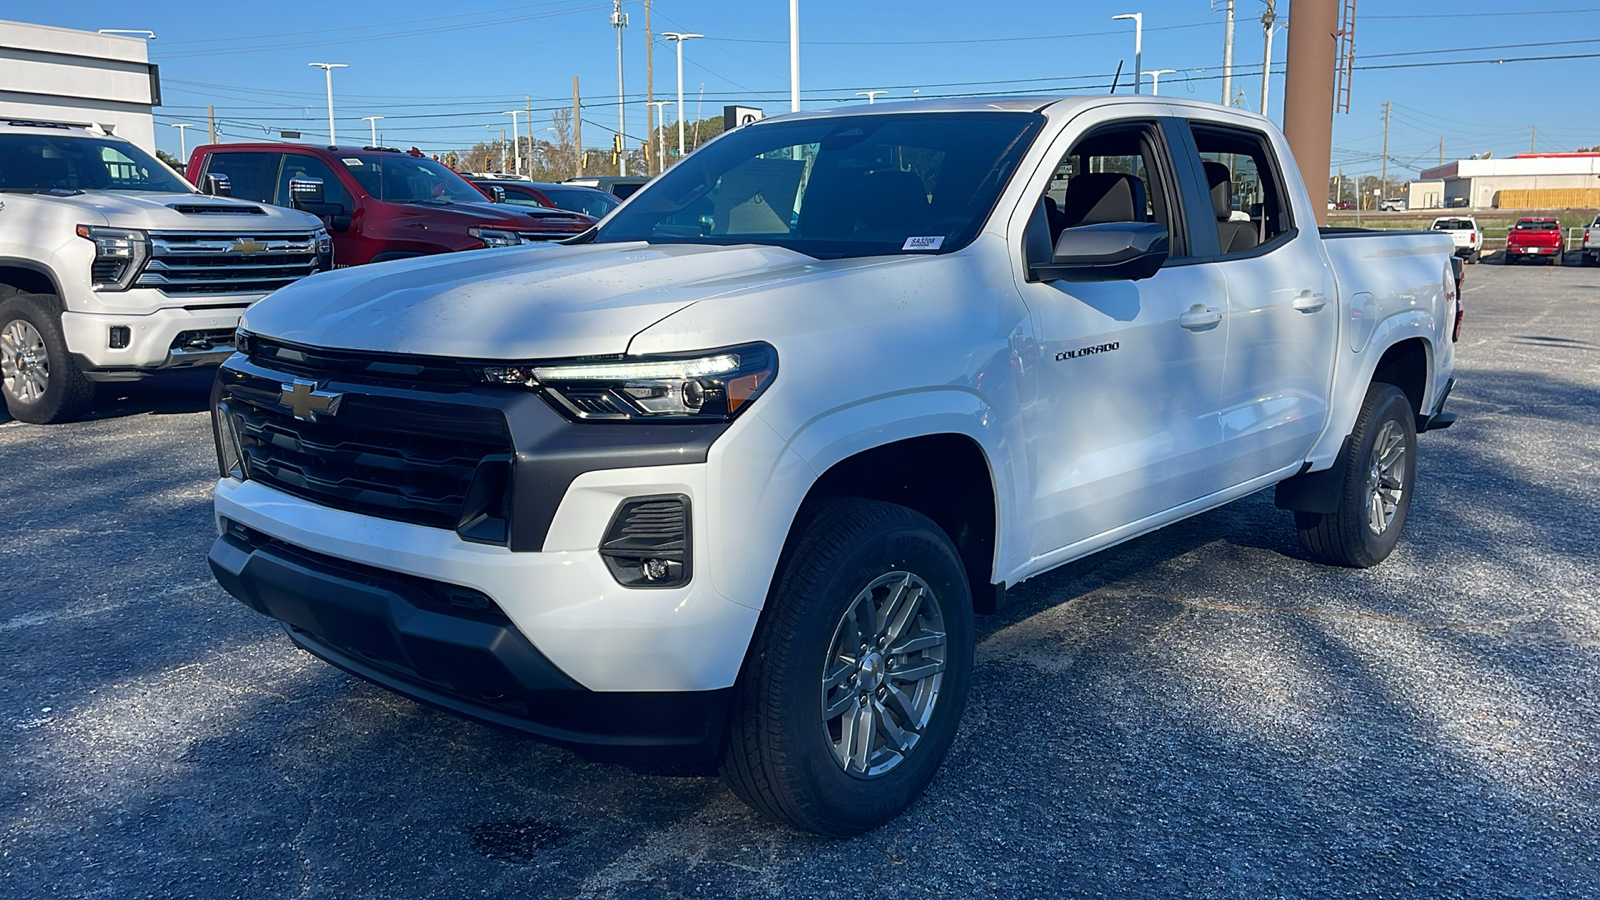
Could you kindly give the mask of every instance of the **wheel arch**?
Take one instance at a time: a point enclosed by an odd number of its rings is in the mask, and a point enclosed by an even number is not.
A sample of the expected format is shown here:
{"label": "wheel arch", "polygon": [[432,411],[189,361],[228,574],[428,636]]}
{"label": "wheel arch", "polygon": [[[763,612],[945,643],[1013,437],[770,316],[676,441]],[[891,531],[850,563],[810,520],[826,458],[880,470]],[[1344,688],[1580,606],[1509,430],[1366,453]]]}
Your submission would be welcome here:
{"label": "wheel arch", "polygon": [[0,301],[18,294],[38,294],[54,298],[54,303],[60,312],[61,306],[59,282],[49,267],[32,260],[16,258],[0,257]]}

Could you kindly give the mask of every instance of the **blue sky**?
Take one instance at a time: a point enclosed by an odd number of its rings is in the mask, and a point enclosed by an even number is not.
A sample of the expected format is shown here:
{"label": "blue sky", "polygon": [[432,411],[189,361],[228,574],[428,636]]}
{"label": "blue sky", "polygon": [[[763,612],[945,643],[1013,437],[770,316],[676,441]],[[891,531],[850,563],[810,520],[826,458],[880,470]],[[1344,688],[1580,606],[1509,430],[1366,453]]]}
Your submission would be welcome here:
{"label": "blue sky", "polygon": [[[547,109],[570,104],[572,75],[580,76],[585,104],[585,144],[602,147],[617,126],[615,33],[609,24],[610,0],[495,0],[474,4],[390,0],[386,3],[275,2],[214,7],[79,0],[69,5],[12,14],[37,23],[85,29],[138,28],[156,31],[150,58],[161,66],[165,104],[158,112],[158,143],[178,152],[177,121],[192,122],[190,146],[202,138],[206,103],[216,105],[224,139],[260,140],[288,128],[326,140],[324,74],[307,62],[348,62],[334,77],[340,133],[365,139],[369,125],[359,117],[378,114],[381,142],[439,152],[496,137],[531,95],[536,129],[549,125]],[[1600,144],[1600,106],[1589,93],[1600,65],[1600,5],[1524,0],[1521,7],[1485,0],[1433,4],[1363,1],[1357,28],[1357,66],[1354,80],[1349,113],[1335,116],[1334,164],[1350,175],[1378,172],[1385,100],[1393,100],[1389,148],[1391,175],[1434,165],[1442,136],[1447,159],[1488,151],[1500,156],[1529,150],[1556,151]],[[1116,13],[1144,13],[1144,68],[1181,70],[1162,78],[1161,93],[1217,101],[1224,28],[1221,0],[1133,0],[1098,3],[926,0],[913,4],[801,0],[803,106],[863,101],[855,91],[887,88],[887,98],[973,93],[1103,91],[1120,60],[1132,70],[1132,23],[1111,21]],[[788,106],[787,0],[656,0],[653,29],[703,32],[708,37],[686,44],[684,77],[690,117],[714,115],[731,102],[784,112]],[[1236,83],[1254,110],[1260,94],[1263,0],[1237,0]],[[622,4],[632,21],[624,37],[629,136],[644,135],[644,8],[638,0]],[[654,57],[657,100],[676,92],[673,45],[659,43]],[[1432,64],[1544,56],[1579,58],[1475,65]],[[1275,120],[1282,93],[1281,74],[1270,89]],[[1273,56],[1281,68],[1288,36],[1280,33]],[[1423,7],[1449,9],[1448,15],[1424,14]]]}

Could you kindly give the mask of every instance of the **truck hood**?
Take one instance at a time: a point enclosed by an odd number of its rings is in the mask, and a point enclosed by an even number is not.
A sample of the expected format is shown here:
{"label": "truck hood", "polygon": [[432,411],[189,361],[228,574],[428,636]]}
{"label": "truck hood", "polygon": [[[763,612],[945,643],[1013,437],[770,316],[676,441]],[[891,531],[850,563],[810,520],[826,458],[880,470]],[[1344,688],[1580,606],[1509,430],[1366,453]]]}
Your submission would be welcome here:
{"label": "truck hood", "polygon": [[82,194],[51,198],[56,202],[74,205],[89,213],[103,217],[105,226],[174,231],[276,232],[281,231],[305,231],[322,227],[321,220],[304,212],[226,197],[181,193],[95,191]]}
{"label": "truck hood", "polygon": [[250,308],[242,325],[250,332],[308,346],[487,360],[547,359],[624,353],[633,335],[698,300],[866,261],[852,260],[821,261],[778,247],[622,243],[536,246],[463,252],[342,269],[313,276],[282,288]]}

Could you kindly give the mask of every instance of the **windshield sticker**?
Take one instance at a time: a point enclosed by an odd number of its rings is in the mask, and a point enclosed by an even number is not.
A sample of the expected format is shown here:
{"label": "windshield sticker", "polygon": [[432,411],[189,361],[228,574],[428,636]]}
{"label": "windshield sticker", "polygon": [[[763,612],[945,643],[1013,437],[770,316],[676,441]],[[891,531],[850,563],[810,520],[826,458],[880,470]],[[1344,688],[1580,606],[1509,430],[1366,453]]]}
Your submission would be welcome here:
{"label": "windshield sticker", "polygon": [[919,236],[907,238],[901,250],[937,250],[941,248],[944,236]]}
{"label": "windshield sticker", "polygon": [[358,158],[341,158],[341,161],[348,167],[355,167],[364,165],[363,161]]}

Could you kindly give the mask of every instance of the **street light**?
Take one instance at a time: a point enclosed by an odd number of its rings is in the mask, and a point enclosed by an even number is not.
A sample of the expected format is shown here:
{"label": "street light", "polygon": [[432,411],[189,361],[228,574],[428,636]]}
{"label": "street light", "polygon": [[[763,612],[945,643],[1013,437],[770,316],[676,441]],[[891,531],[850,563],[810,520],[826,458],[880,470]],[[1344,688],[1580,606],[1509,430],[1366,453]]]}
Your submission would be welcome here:
{"label": "street light", "polygon": [[183,130],[192,126],[187,123],[176,123],[172,126],[180,130],[180,163],[187,157],[186,144],[186,132]]}
{"label": "street light", "polygon": [[375,121],[384,118],[384,116],[374,116],[360,117],[364,120],[368,121],[371,128],[371,146],[377,147],[378,141],[376,135],[376,130]]}
{"label": "street light", "polygon": [[799,31],[799,0],[790,0],[790,64],[791,86],[791,111],[795,112],[800,110],[800,91],[799,82],[800,74]]}
{"label": "street light", "polygon": [[701,34],[693,33],[664,32],[662,38],[676,43],[677,47],[678,106],[677,113],[679,129],[679,145],[678,150],[680,159],[685,155],[683,71],[683,44],[686,40],[705,37]]}
{"label": "street light", "polygon": [[1159,79],[1161,75],[1168,74],[1174,74],[1178,70],[1165,69],[1143,73],[1152,77],[1152,95],[1159,95]]}
{"label": "street light", "polygon": [[1134,84],[1135,94],[1141,93],[1142,73],[1142,13],[1135,13],[1131,14],[1123,14],[1112,16],[1113,20],[1120,20],[1129,19],[1133,20],[1135,29],[1135,80]]}
{"label": "street light", "polygon": [[663,115],[665,107],[671,105],[673,101],[668,100],[652,101],[650,105],[656,107],[656,114],[658,138],[658,148],[659,164],[663,173],[666,169],[665,150],[665,128]]}
{"label": "street light", "polygon": [[888,90],[879,89],[874,90],[862,91],[855,92],[857,96],[867,96],[869,105],[873,104],[875,96],[888,93]]}
{"label": "street light", "polygon": [[329,145],[337,145],[335,132],[333,92],[331,77],[331,73],[334,68],[348,67],[348,64],[326,63],[313,63],[307,65],[314,67],[320,67],[325,70],[327,90],[328,117],[330,133]]}
{"label": "street light", "polygon": [[519,134],[517,117],[520,111],[512,110],[501,113],[512,116],[513,125],[512,132],[513,138],[514,174],[521,175],[521,163]]}

